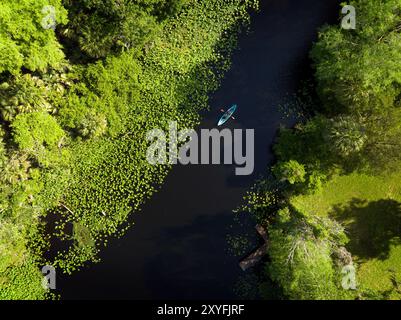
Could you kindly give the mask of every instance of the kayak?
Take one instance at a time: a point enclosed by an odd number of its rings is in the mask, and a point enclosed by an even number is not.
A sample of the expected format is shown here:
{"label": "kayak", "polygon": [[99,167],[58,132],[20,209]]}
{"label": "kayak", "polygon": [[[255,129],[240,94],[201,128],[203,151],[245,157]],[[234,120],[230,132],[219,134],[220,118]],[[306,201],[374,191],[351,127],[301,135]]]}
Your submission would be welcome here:
{"label": "kayak", "polygon": [[234,105],[227,110],[220,119],[217,125],[218,126],[220,126],[226,123],[232,116],[236,111],[237,110],[237,106],[236,104]]}

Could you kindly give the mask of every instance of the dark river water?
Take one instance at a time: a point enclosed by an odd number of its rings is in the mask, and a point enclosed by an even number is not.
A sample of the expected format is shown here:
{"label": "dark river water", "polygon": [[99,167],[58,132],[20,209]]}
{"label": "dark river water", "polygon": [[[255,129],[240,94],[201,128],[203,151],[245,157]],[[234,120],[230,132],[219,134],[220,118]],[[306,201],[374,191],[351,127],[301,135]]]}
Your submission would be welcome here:
{"label": "dark river water", "polygon": [[[236,103],[239,107],[235,120],[228,123],[229,128],[255,128],[255,174],[246,177],[235,176],[235,165],[174,166],[163,187],[144,207],[142,212],[135,214],[135,224],[123,238],[112,240],[108,247],[103,250],[100,256],[102,261],[70,276],[59,277],[57,285],[63,299],[231,299],[236,298],[233,288],[242,272],[238,265],[238,259],[227,252],[227,235],[233,222],[232,210],[236,208],[257,177],[264,173],[273,158],[271,147],[280,124],[290,121],[283,118],[278,106],[288,95],[297,91],[301,80],[310,74],[308,52],[317,35],[317,28],[327,22],[334,23],[339,11],[338,0],[261,0],[261,13],[253,14],[250,33],[241,35],[238,50],[234,53],[232,69],[227,73],[219,90],[210,97],[211,109],[199,128],[214,128],[220,114],[218,109]],[[251,226],[245,226],[244,232],[252,232]]]}

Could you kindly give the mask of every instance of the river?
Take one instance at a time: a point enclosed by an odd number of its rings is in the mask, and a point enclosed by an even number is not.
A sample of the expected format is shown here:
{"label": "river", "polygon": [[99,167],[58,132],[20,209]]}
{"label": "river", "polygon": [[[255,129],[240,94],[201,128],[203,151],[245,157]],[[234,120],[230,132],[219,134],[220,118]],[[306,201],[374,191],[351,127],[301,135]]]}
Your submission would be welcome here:
{"label": "river", "polygon": [[[301,80],[311,73],[308,52],[317,35],[317,28],[326,22],[334,23],[339,11],[338,0],[261,0],[261,11],[252,15],[251,32],[240,35],[239,48],[234,52],[232,68],[226,75],[219,90],[210,96],[211,111],[207,113],[199,128],[214,128],[221,108],[236,103],[239,107],[235,120],[228,123],[229,128],[255,128],[255,172],[247,177],[235,176],[235,165],[203,165],[175,166],[168,176],[161,190],[153,196],[139,213],[135,213],[135,225],[120,239],[113,239],[100,255],[102,261],[70,276],[58,276],[57,287],[63,299],[232,299],[236,298],[233,288],[242,272],[238,265],[238,259],[227,252],[227,235],[233,222],[232,210],[236,208],[257,177],[264,173],[273,159],[271,147],[280,124],[287,121],[280,112],[278,106],[288,95],[297,91]],[[251,225],[244,225],[244,231],[253,232]]]}

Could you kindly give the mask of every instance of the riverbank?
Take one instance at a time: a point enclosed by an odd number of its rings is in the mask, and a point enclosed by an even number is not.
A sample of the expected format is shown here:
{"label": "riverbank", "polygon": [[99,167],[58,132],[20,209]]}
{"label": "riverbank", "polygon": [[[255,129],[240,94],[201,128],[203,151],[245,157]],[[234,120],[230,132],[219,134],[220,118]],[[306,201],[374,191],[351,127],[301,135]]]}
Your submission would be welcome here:
{"label": "riverbank", "polygon": [[[39,14],[46,14],[41,1],[36,1],[34,7],[22,2],[17,10],[11,1],[6,1],[5,7],[12,15],[18,28],[9,19],[0,29],[0,33],[12,47],[15,63],[8,63],[8,52],[0,51],[1,100],[0,137],[0,168],[2,172],[0,190],[0,254],[0,297],[4,299],[44,299],[48,296],[41,284],[42,276],[40,271],[45,264],[55,267],[58,274],[76,272],[84,265],[98,260],[98,252],[107,244],[110,237],[121,235],[131,222],[129,217],[161,186],[168,171],[168,166],[152,166],[145,159],[147,147],[146,133],[153,128],[167,128],[169,121],[177,121],[181,127],[192,127],[199,122],[199,110],[206,107],[207,95],[218,87],[220,77],[227,69],[227,60],[235,45],[239,26],[246,24],[249,10],[255,6],[256,2],[212,0],[205,1],[181,0],[166,3],[155,1],[151,3],[76,1],[64,8],[60,1],[56,0],[59,26],[48,29],[38,23]],[[33,42],[28,41],[19,31],[30,25]],[[68,49],[63,48],[62,43],[68,43]],[[34,42],[49,44],[43,47]]]}
{"label": "riverbank", "polygon": [[[214,127],[221,108],[234,103],[239,105],[237,120],[229,123],[229,128],[255,128],[255,173],[247,178],[234,176],[234,166],[175,166],[167,177],[162,189],[152,197],[139,214],[135,214],[135,226],[127,231],[124,237],[110,242],[100,255],[103,261],[69,277],[60,277],[58,287],[64,299],[192,299],[202,298],[211,299],[222,299],[237,298],[233,288],[242,272],[238,265],[238,259],[227,252],[227,234],[231,232],[232,212],[241,202],[242,198],[258,176],[265,173],[267,166],[273,159],[270,149],[277,131],[281,124],[286,122],[278,107],[286,96],[297,91],[300,81],[309,71],[308,52],[317,35],[317,28],[327,22],[334,22],[338,11],[337,1],[274,1],[262,1],[260,13],[253,15],[250,33],[240,36],[239,47],[233,57],[231,70],[227,73],[218,91],[210,97],[211,111],[204,114],[204,119],[198,129]],[[254,233],[254,225],[247,225],[247,230]]]}

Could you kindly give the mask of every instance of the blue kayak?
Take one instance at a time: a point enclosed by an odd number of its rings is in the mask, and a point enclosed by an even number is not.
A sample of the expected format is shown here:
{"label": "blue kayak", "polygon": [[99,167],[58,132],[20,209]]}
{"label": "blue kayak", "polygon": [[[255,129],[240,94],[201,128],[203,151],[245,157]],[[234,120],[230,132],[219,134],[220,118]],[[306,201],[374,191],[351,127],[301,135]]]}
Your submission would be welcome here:
{"label": "blue kayak", "polygon": [[226,111],[220,119],[217,125],[218,126],[220,126],[224,124],[230,119],[237,109],[237,105],[235,104],[227,111]]}

